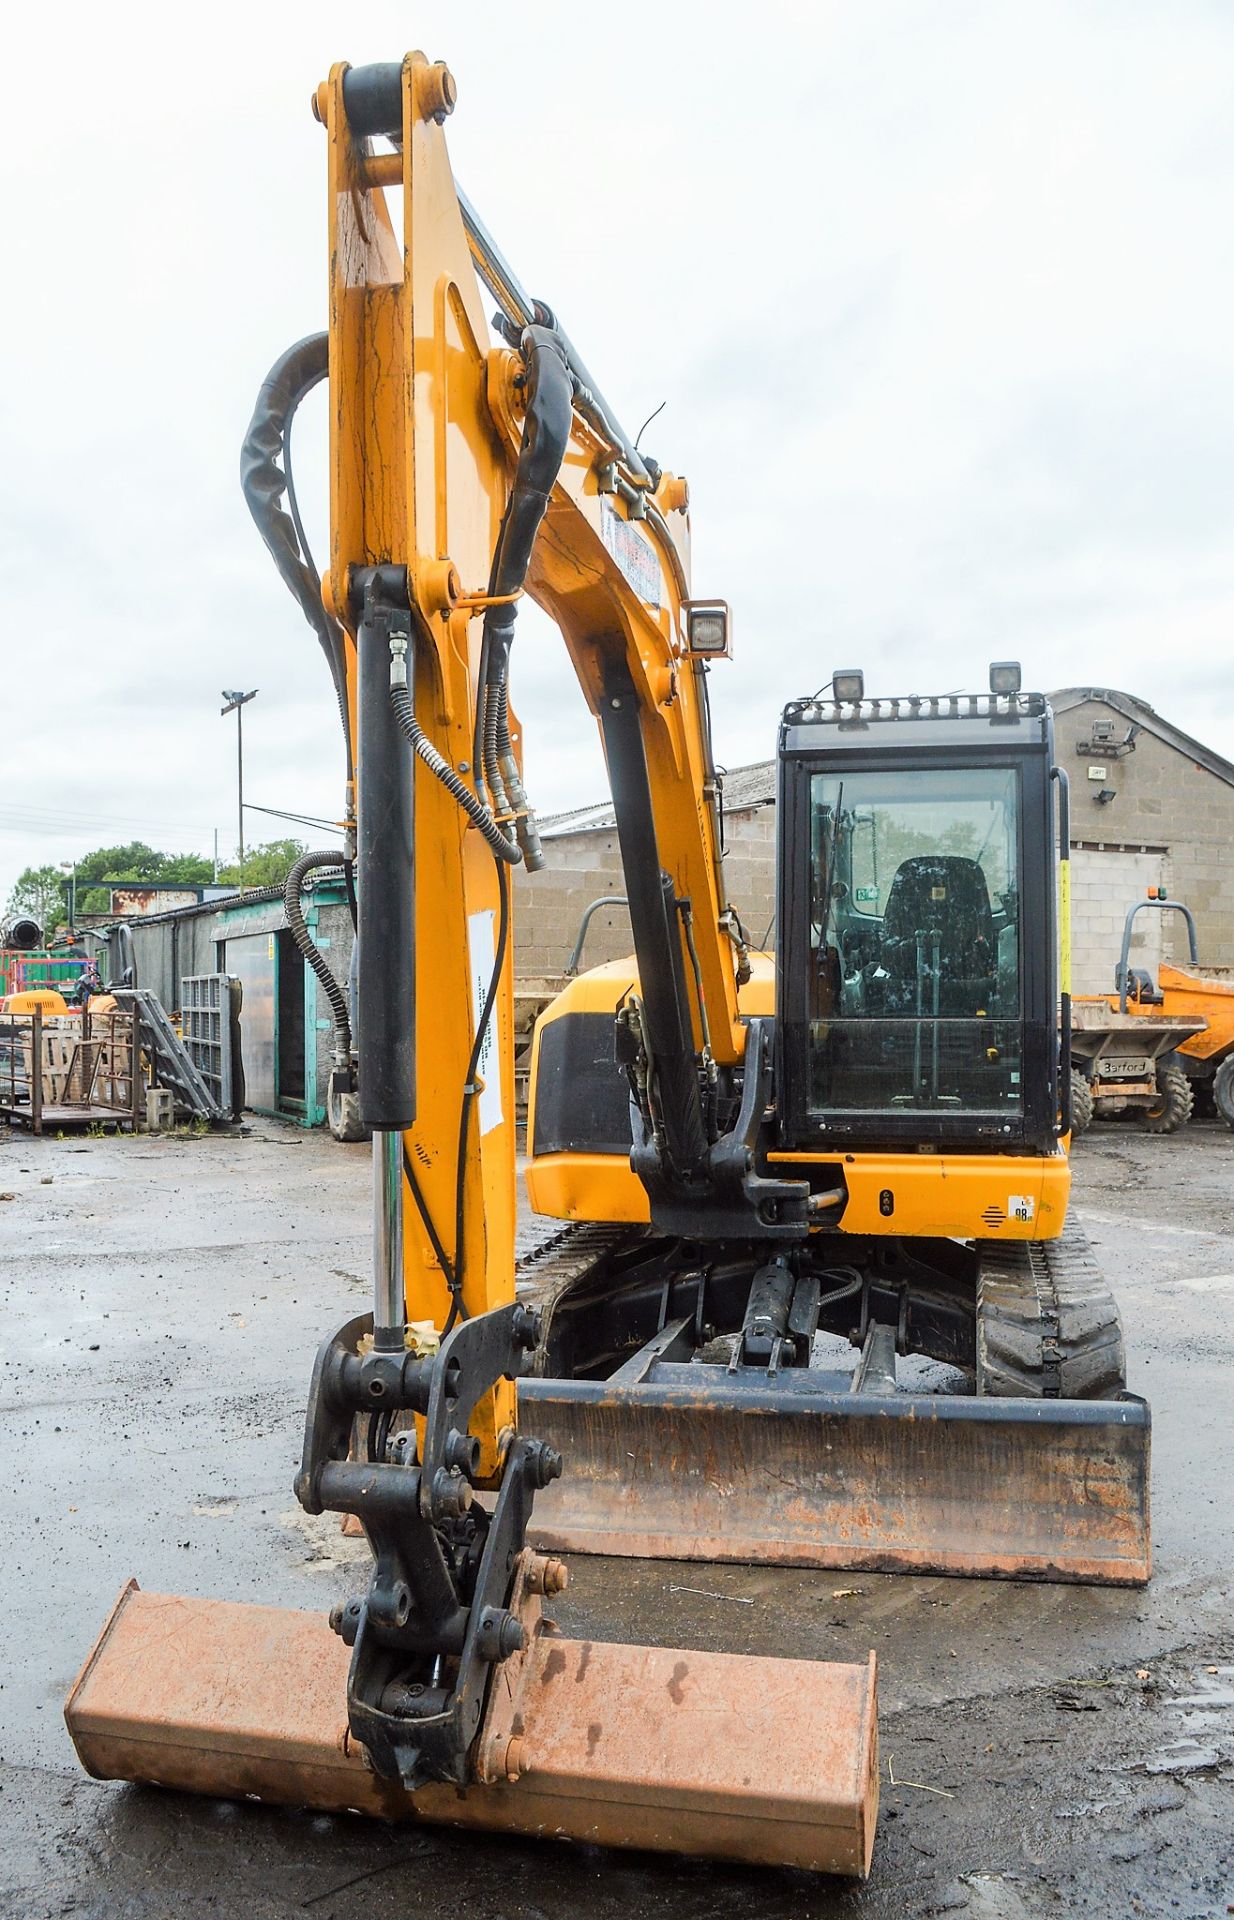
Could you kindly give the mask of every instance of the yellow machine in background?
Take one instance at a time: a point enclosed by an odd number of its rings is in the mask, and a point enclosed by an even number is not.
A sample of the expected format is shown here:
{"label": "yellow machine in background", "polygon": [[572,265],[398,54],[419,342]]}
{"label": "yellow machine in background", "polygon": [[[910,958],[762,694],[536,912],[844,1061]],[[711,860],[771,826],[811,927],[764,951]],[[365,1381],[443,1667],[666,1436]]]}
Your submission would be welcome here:
{"label": "yellow machine in background", "polygon": [[[1169,898],[1164,888],[1150,888],[1146,899],[1133,903],[1126,915],[1119,962],[1116,971],[1116,993],[1108,1000],[1112,1010],[1150,1021],[1165,1019],[1202,1022],[1200,1030],[1179,1041],[1177,1064],[1191,1080],[1209,1087],[1217,1112],[1229,1127],[1234,1128],[1234,965],[1200,961],[1195,919],[1185,903]],[[1148,972],[1130,966],[1131,943],[1136,915],[1143,912],[1180,913],[1186,925],[1189,947],[1186,963],[1160,962],[1155,982]]]}

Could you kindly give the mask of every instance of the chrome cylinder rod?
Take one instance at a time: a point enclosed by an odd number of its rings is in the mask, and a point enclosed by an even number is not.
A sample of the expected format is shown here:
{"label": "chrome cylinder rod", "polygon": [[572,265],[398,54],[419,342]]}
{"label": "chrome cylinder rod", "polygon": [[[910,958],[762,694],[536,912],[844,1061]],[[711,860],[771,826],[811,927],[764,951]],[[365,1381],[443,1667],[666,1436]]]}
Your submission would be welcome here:
{"label": "chrome cylinder rod", "polygon": [[374,1313],[374,1345],[379,1351],[403,1351],[406,1321],[403,1257],[403,1175],[402,1162],[403,1134],[396,1130],[374,1130],[373,1137]]}

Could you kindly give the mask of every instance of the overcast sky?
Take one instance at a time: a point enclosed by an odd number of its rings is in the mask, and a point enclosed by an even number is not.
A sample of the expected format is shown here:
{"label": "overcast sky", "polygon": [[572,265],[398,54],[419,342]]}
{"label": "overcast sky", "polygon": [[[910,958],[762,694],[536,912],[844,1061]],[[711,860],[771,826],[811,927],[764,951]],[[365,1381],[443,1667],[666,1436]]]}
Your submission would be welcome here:
{"label": "overcast sky", "polygon": [[[343,779],[335,710],[321,653],[252,528],[237,485],[238,449],[261,377],[286,344],[325,323],[325,145],[308,97],[333,60],[396,59],[413,43],[452,65],[460,96],[449,130],[455,170],[529,290],[552,303],[630,430],[664,400],[645,446],[691,482],[696,592],[729,598],[738,659],[712,677],[717,751],[732,766],[772,755],[779,707],[844,665],[862,664],[872,693],[983,687],[990,657],[1020,656],[1028,685],[1119,685],[1234,758],[1234,9],[1220,0],[965,0],[629,7],[580,4],[124,5],[120,4],[23,8],[6,26],[3,384],[3,732],[0,738],[0,902],[19,869],[136,836],[174,850],[235,847],[234,721],[219,718],[221,687],[260,688],[246,715],[246,794],[263,805],[337,817]],[[526,620],[513,667],[532,798],[545,811],[600,797],[604,770],[564,651],[541,616]],[[311,531],[324,552],[323,400],[308,403],[297,470]],[[249,816],[250,841],[298,830]]]}

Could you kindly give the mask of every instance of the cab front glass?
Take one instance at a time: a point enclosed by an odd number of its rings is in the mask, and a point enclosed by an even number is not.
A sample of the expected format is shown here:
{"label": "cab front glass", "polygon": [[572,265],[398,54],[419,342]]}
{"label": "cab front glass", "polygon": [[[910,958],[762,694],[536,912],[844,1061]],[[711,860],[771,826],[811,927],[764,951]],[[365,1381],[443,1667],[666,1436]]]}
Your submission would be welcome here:
{"label": "cab front glass", "polygon": [[1012,1119],[1022,1113],[1019,774],[1013,765],[814,773],[809,782],[810,869],[808,1046],[808,1109],[816,1114],[930,1111]]}

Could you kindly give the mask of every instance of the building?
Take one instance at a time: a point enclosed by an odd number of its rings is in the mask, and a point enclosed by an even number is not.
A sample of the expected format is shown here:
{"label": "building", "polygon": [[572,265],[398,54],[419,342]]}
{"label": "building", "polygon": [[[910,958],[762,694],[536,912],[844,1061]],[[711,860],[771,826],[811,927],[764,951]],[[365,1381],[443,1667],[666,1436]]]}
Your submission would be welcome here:
{"label": "building", "polygon": [[[295,945],[286,921],[282,887],[271,887],[216,901],[200,901],[168,911],[145,914],[129,923],[136,986],[153,990],[169,1013],[179,1009],[184,977],[224,972],[239,977],[243,987],[241,1029],[247,1105],[255,1111],[290,1118],[308,1127],[324,1123],[336,1029],[323,991]],[[331,968],[346,984],[353,943],[350,917],[341,871],[317,872],[303,894],[305,922]],[[118,972],[113,952],[111,972]]]}
{"label": "building", "polygon": [[[77,927],[102,928],[118,918],[126,920],[165,913],[178,908],[219,901],[238,893],[234,883],[190,883],[159,881],[141,882],[75,881],[73,892],[74,923]],[[101,890],[107,890],[109,902],[107,911],[80,911],[77,904],[78,896],[92,894]]]}
{"label": "building", "polygon": [[[1053,693],[1057,758],[1069,775],[1071,800],[1073,984],[1077,994],[1112,991],[1126,910],[1154,886],[1187,903],[1197,918],[1201,958],[1234,964],[1234,765],[1172,725],[1145,702],[1115,689],[1079,687]],[[540,822],[547,868],[535,876],[516,871],[516,967],[521,974],[560,974],[588,902],[623,891],[612,804],[607,802]],[[757,945],[774,939],[775,823],[775,762],[734,769],[725,779],[725,868],[729,894]],[[1137,916],[1132,964],[1153,969],[1161,957],[1186,959],[1186,935],[1180,916],[1147,912]],[[585,963],[617,958],[630,950],[629,921],[620,909],[595,915],[585,949]]]}
{"label": "building", "polygon": [[[519,977],[561,975],[577,940],[584,911],[597,899],[625,895],[612,799],[594,805],[537,820],[546,864],[538,874],[514,869],[515,966]],[[774,933],[775,895],[775,763],[767,762],[733,770],[724,776],[724,866],[728,895],[755,945],[765,945]],[[622,957],[631,952],[630,924],[624,907],[598,911],[591,920],[582,959],[584,966]]]}
{"label": "building", "polygon": [[[1071,779],[1073,985],[1077,994],[1111,991],[1127,908],[1154,886],[1187,904],[1196,915],[1201,959],[1227,964],[1234,963],[1234,765],[1162,718],[1150,705],[1128,694],[1109,688],[1077,687],[1050,695],[1055,714],[1056,755]],[[1187,959],[1186,933],[1180,916],[1147,911],[1137,916],[1131,963],[1154,971],[1160,958]]]}

